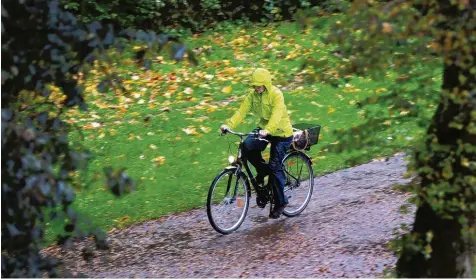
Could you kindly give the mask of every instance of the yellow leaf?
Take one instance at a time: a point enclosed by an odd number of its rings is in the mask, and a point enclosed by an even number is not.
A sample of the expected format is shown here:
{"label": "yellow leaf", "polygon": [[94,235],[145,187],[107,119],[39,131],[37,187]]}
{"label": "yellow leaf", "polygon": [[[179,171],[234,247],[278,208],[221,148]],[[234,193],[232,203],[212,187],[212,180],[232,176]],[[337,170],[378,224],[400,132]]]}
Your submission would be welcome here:
{"label": "yellow leaf", "polygon": [[200,126],[200,128],[203,132],[208,133],[211,129],[211,128],[203,126]]}
{"label": "yellow leaf", "polygon": [[198,134],[196,130],[197,129],[192,126],[189,127],[184,129],[182,129],[187,135],[194,134],[194,135]]}
{"label": "yellow leaf", "polygon": [[128,140],[133,140],[135,136],[133,133],[130,133]]}
{"label": "yellow leaf", "polygon": [[121,113],[123,113],[127,112],[127,109],[125,107],[119,106],[121,107],[118,107]]}
{"label": "yellow leaf", "polygon": [[97,137],[100,138],[104,138],[105,137],[105,133],[103,132]]}
{"label": "yellow leaf", "polygon": [[165,157],[163,156],[159,156],[151,160],[153,162],[157,164],[157,165],[161,165],[164,164],[165,160]]}
{"label": "yellow leaf", "polygon": [[230,68],[226,68],[223,72],[227,74],[235,74],[237,70],[237,69],[233,67],[228,67]]}
{"label": "yellow leaf", "polygon": [[222,91],[222,92],[227,94],[231,92],[232,91],[232,87],[231,86],[227,86],[223,88]]}
{"label": "yellow leaf", "polygon": [[113,221],[120,223],[121,223],[129,221],[130,217],[129,216],[125,216],[123,217],[122,217]]}
{"label": "yellow leaf", "polygon": [[328,108],[328,114],[331,114],[335,112],[335,108],[334,108],[330,106]]}
{"label": "yellow leaf", "polygon": [[157,148],[157,146],[153,144],[151,144],[148,146],[152,149],[156,150]]}

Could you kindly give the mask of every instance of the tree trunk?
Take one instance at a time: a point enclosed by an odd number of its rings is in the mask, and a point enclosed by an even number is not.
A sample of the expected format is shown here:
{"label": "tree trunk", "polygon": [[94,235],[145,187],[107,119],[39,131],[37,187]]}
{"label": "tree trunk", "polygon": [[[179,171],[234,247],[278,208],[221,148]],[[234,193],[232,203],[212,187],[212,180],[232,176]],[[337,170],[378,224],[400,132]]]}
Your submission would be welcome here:
{"label": "tree trunk", "polygon": [[[445,1],[440,1],[441,11],[447,18],[444,28],[446,33],[442,38],[442,46],[450,36],[452,44],[450,50],[446,53],[441,100],[427,132],[428,137],[424,149],[416,153],[416,164],[421,183],[418,193],[421,202],[418,207],[412,232],[412,245],[404,244],[397,266],[397,274],[401,277],[473,277],[473,268],[475,257],[475,240],[474,231],[470,233],[469,228],[474,228],[475,222],[474,204],[476,203],[474,184],[476,180],[476,172],[469,162],[476,162],[476,152],[471,149],[476,147],[476,134],[474,127],[476,120],[476,74],[470,72],[476,61],[475,40],[469,38],[474,31],[462,25],[471,50],[463,49],[464,43],[459,40],[459,46],[454,43],[461,37],[447,31],[459,30],[453,25],[463,14]],[[469,6],[466,20],[474,22],[473,8]],[[426,245],[429,257],[421,252]]]}

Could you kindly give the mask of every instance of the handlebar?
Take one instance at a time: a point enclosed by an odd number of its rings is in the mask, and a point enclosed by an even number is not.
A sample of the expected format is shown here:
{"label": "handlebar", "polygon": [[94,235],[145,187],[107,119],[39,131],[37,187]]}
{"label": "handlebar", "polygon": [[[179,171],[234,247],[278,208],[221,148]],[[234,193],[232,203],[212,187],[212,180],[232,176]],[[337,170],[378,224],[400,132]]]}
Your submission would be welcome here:
{"label": "handlebar", "polygon": [[229,129],[225,129],[221,134],[222,135],[226,135],[224,134],[229,133],[235,135],[236,135],[242,138],[248,136],[254,136],[258,137],[259,140],[263,140],[264,141],[269,142],[269,141],[261,137],[260,137],[258,132],[244,133],[235,132]]}
{"label": "handlebar", "polygon": [[246,136],[259,135],[259,134],[255,132],[247,133],[243,133],[235,132],[229,129],[224,129],[226,130],[222,131],[222,135],[227,134],[225,133],[230,133],[234,135],[236,135],[242,137]]}

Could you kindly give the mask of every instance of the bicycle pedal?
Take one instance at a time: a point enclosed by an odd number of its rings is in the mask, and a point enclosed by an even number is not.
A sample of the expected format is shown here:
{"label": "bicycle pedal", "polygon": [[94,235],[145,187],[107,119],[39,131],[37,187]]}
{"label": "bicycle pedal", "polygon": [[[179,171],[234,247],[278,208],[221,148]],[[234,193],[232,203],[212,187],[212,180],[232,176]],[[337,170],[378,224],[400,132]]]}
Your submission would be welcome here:
{"label": "bicycle pedal", "polygon": [[267,203],[269,202],[265,201],[262,201],[258,196],[256,199],[256,203],[259,208],[265,208]]}

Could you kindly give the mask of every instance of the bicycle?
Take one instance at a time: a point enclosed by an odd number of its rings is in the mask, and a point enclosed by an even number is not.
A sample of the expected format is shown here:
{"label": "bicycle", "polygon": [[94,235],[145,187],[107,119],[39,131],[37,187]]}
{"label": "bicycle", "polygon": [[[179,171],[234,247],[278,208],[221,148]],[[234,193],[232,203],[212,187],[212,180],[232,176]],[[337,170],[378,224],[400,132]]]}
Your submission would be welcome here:
{"label": "bicycle", "polygon": [[[256,193],[265,204],[260,206],[264,208],[268,202],[270,203],[269,210],[272,211],[274,204],[274,191],[269,182],[262,186],[257,183],[247,160],[243,155],[244,141],[247,136],[253,136],[260,138],[257,132],[247,133],[240,133],[228,130],[224,133],[229,133],[240,137],[240,142],[238,148],[238,154],[236,159],[230,156],[229,161],[231,165],[225,168],[216,176],[211,185],[208,193],[207,202],[207,213],[210,224],[216,231],[222,234],[228,234],[238,229],[244,221],[247,214],[251,196],[250,181]],[[288,199],[288,204],[283,213],[286,217],[293,217],[302,213],[307,206],[311,198],[314,185],[312,163],[311,158],[306,154],[300,150],[289,148],[283,160],[283,169],[286,175],[286,181],[284,192]],[[225,218],[225,221],[231,224],[226,226],[219,217],[219,213],[234,213],[235,209],[243,210],[237,216],[236,221],[232,221],[231,218]],[[305,195],[304,199],[300,199],[296,194],[298,190],[304,190]],[[220,182],[226,177],[225,184],[221,186]],[[292,172],[296,169],[296,173]]]}

